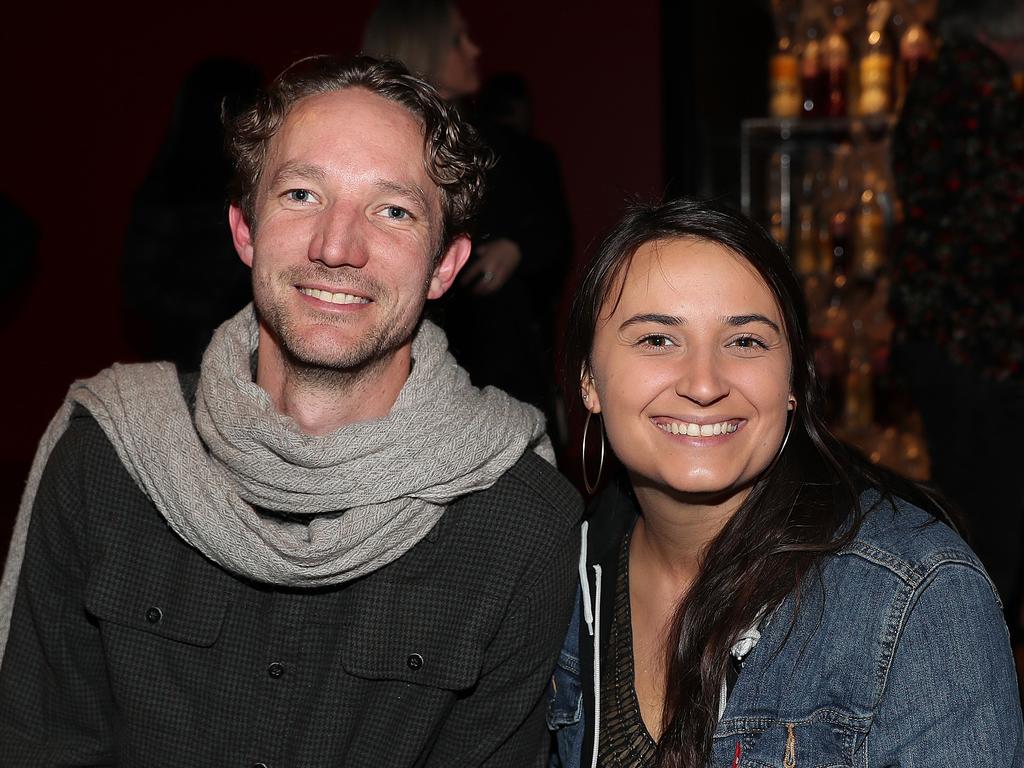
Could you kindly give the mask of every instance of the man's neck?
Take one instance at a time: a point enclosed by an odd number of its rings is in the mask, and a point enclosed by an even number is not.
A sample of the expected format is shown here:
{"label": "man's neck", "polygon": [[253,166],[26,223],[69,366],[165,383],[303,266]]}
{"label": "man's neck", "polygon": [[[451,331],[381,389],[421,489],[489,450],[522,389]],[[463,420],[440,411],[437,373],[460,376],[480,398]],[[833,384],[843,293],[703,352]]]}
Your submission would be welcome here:
{"label": "man's neck", "polygon": [[411,370],[411,344],[402,347],[389,357],[354,371],[337,370],[304,366],[287,360],[277,345],[268,340],[261,328],[256,383],[267,392],[276,410],[292,419],[302,433],[317,436],[326,435],[350,423],[382,418],[390,412]]}

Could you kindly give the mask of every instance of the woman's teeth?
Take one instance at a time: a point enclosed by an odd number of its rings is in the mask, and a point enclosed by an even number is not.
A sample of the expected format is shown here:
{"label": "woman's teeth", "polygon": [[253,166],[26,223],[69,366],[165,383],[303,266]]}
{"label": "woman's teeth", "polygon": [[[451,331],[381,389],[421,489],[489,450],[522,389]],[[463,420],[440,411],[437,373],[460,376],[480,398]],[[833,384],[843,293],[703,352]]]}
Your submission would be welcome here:
{"label": "woman's teeth", "polygon": [[657,423],[658,428],[669,433],[694,437],[708,437],[735,432],[738,427],[735,423],[728,421],[718,423],[698,425],[697,424],[681,422]]}

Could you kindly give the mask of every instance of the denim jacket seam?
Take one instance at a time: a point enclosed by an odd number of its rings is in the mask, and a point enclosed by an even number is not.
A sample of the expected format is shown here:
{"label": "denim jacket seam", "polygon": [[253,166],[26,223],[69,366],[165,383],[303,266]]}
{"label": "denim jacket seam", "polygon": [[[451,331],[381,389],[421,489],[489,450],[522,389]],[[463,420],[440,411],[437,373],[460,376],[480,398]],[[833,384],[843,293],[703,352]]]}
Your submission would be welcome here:
{"label": "denim jacket seam", "polygon": [[920,576],[919,572],[913,563],[904,558],[862,540],[856,539],[837,554],[839,556],[854,556],[880,567],[892,573],[906,583],[912,585]]}
{"label": "denim jacket seam", "polygon": [[[945,568],[963,567],[981,573],[998,601],[998,595],[988,576],[976,561],[955,550],[947,550],[931,554],[922,564],[927,563],[927,569],[921,573],[915,583],[905,585],[904,589],[899,589],[892,607],[898,606],[899,592],[906,595],[899,611],[890,610],[882,646],[882,656],[875,698],[872,709],[876,710],[884,694],[888,681],[888,677],[895,657],[896,649],[905,629],[911,613],[918,602],[920,596],[934,581],[939,571]],[[893,621],[898,611],[898,620]]]}
{"label": "denim jacket seam", "polygon": [[830,706],[816,709],[808,715],[796,719],[773,716],[734,717],[720,722],[714,738],[730,736],[739,733],[761,732],[783,722],[798,725],[805,725],[821,721],[831,726],[838,726],[861,734],[868,733],[872,717],[853,715],[842,709]]}

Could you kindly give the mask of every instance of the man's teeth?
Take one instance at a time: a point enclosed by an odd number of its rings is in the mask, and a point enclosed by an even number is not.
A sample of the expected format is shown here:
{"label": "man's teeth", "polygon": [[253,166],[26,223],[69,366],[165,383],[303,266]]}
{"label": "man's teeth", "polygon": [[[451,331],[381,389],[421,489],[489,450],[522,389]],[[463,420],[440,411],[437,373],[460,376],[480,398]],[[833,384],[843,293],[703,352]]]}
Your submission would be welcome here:
{"label": "man's teeth", "polygon": [[708,437],[735,432],[738,427],[734,422],[725,421],[719,423],[699,425],[691,423],[680,422],[662,423],[657,424],[658,428],[673,434],[690,436],[695,437]]}
{"label": "man's teeth", "polygon": [[345,293],[333,293],[313,288],[299,288],[299,291],[305,295],[327,302],[338,304],[364,304],[369,303],[369,299]]}

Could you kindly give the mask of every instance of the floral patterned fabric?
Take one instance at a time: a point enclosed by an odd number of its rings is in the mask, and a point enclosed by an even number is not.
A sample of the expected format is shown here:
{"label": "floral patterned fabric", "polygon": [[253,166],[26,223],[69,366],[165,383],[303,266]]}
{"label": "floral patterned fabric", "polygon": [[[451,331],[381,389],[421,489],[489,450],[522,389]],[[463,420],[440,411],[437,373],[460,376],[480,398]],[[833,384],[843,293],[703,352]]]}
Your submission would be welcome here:
{"label": "floral patterned fabric", "polygon": [[893,139],[893,163],[898,193],[904,205],[905,224],[895,250],[892,305],[899,340],[931,342],[946,350],[953,360],[995,380],[1024,380],[1024,99],[1014,91],[1006,63],[975,39],[954,39],[944,43],[935,61],[919,73],[910,90]]}

